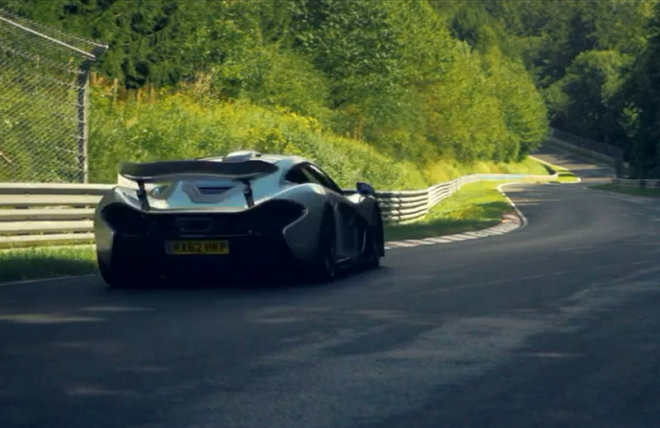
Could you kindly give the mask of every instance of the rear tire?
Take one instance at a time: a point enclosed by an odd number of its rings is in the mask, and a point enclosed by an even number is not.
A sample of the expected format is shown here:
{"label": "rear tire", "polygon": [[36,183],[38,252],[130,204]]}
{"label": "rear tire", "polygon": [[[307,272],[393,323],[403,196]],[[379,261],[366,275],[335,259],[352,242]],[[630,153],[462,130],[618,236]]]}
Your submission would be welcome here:
{"label": "rear tire", "polygon": [[373,225],[367,229],[367,241],[365,247],[365,265],[367,269],[376,269],[380,267],[380,259],[382,256],[382,251],[381,246],[383,242],[383,231],[382,222],[380,218],[379,211],[375,213],[376,218]]}
{"label": "rear tire", "polygon": [[131,288],[135,285],[135,281],[123,272],[119,270],[108,265],[99,258],[97,257],[100,274],[105,283],[108,285],[108,288],[115,289],[126,289]]}
{"label": "rear tire", "polygon": [[336,279],[337,273],[336,258],[335,235],[334,226],[331,215],[326,215],[321,229],[318,248],[316,256],[310,267],[310,271],[311,277],[314,282],[325,283],[331,283]]}

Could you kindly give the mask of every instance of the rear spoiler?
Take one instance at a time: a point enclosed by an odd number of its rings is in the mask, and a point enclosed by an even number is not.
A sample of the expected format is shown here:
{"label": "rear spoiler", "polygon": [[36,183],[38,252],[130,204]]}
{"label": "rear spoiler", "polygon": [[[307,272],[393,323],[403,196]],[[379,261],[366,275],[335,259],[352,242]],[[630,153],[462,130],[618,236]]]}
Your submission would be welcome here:
{"label": "rear spoiler", "polygon": [[279,169],[275,164],[260,160],[251,160],[239,162],[224,162],[200,160],[178,160],[174,161],[164,161],[145,163],[135,163],[125,162],[120,164],[119,174],[133,181],[149,182],[164,181],[183,178],[198,178],[212,176],[240,180],[253,179],[259,176],[272,173]]}
{"label": "rear spoiler", "polygon": [[135,163],[125,162],[120,164],[118,174],[138,184],[138,197],[144,210],[148,210],[149,206],[145,188],[145,183],[182,179],[200,179],[212,177],[219,177],[243,182],[246,186],[244,193],[249,207],[254,205],[250,182],[259,176],[266,175],[276,172],[279,168],[274,164],[260,160],[251,160],[236,162],[224,162],[200,160],[178,160],[174,161],[164,161],[145,163]]}

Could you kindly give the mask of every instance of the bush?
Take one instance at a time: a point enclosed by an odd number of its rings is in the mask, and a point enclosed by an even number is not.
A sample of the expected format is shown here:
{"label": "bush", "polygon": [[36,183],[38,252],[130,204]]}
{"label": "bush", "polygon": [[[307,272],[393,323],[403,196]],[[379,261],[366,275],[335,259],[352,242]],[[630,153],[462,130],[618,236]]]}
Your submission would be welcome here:
{"label": "bush", "polygon": [[104,88],[95,88],[90,138],[90,180],[94,182],[115,182],[117,163],[127,160],[140,161],[222,155],[233,150],[252,149],[260,151],[302,155],[318,163],[343,186],[353,187],[356,181],[365,180],[373,183],[380,188],[413,188],[426,186],[429,180],[413,164],[397,161],[380,153],[372,147],[360,141],[344,138],[323,130],[317,120],[282,109],[276,110],[258,106],[246,101],[220,103],[206,99],[198,99],[184,92],[164,95],[158,102],[139,105],[135,99],[114,104],[111,94]]}

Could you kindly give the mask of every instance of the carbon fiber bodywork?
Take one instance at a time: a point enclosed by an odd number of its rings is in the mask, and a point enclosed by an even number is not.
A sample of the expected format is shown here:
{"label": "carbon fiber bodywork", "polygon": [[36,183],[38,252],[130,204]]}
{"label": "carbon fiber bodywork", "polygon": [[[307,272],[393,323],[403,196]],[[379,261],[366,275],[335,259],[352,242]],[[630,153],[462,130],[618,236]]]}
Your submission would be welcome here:
{"label": "carbon fiber bodywork", "polygon": [[[99,263],[110,269],[185,277],[197,272],[219,272],[274,269],[288,271],[317,257],[324,221],[334,225],[333,237],[338,263],[359,262],[364,254],[368,232],[378,229],[379,257],[385,255],[381,221],[377,201],[373,196],[358,193],[346,194],[331,181],[296,182],[296,172],[318,167],[301,158],[270,155],[249,154],[248,160],[242,152],[244,168],[237,167],[231,156],[214,160],[219,163],[234,163],[231,168],[215,167],[205,160],[203,169],[192,161],[176,164],[171,169],[149,165],[149,171],[158,171],[159,175],[143,180],[154,184],[139,183],[141,169],[131,165],[131,181],[120,175],[118,186],[98,204],[95,217],[95,233]],[[167,250],[176,241],[221,241],[228,245],[228,254],[200,255],[170,255]],[[249,158],[258,155],[260,163],[269,162],[273,167],[251,168]]]}

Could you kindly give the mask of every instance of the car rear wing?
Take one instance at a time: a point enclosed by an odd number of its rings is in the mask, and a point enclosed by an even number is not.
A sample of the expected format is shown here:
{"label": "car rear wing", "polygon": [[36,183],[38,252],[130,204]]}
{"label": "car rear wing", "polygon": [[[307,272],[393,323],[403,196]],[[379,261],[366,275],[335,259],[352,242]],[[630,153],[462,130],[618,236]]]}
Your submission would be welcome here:
{"label": "car rear wing", "polygon": [[244,192],[248,206],[253,206],[254,202],[252,194],[251,181],[261,176],[273,173],[279,169],[275,164],[260,160],[249,160],[237,162],[223,162],[204,160],[175,160],[144,163],[137,163],[125,162],[120,164],[118,172],[120,176],[137,183],[138,187],[138,197],[144,210],[148,210],[149,206],[144,183],[150,183],[186,179],[201,179],[213,177],[240,181],[246,185]]}

